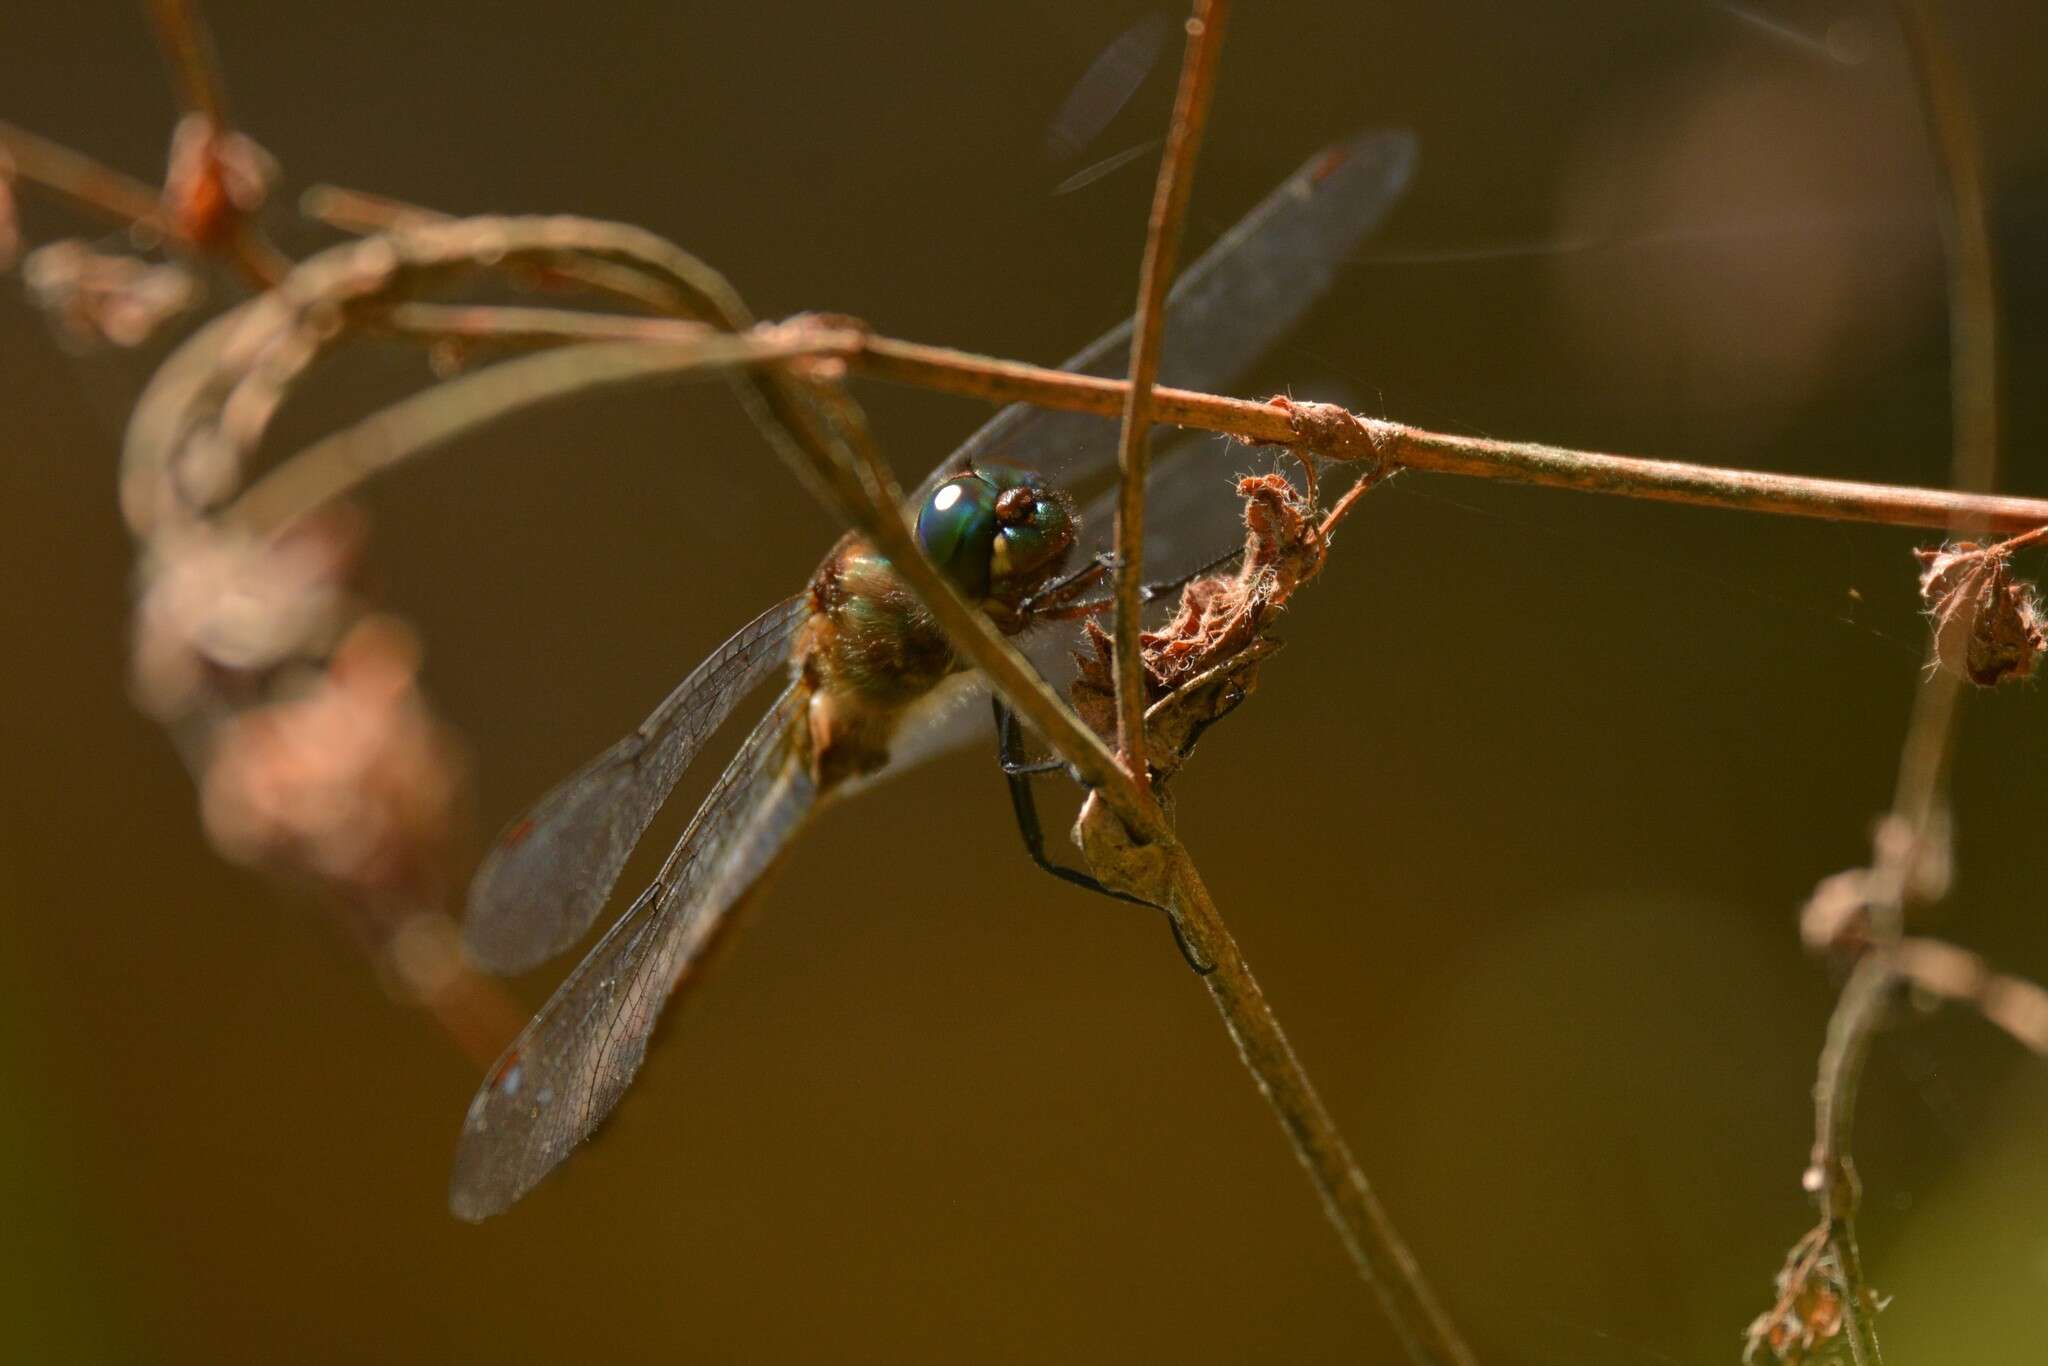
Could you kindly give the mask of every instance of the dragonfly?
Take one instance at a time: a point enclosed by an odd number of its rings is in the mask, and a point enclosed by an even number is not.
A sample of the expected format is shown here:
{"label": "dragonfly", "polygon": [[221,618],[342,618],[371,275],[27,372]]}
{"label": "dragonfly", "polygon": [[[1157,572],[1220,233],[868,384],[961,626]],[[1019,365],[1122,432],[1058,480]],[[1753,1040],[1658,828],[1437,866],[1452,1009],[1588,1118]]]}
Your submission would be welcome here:
{"label": "dragonfly", "polygon": [[[742,700],[780,674],[784,686],[713,785],[652,881],[599,940],[490,1070],[464,1116],[449,1194],[452,1212],[474,1222],[506,1210],[559,1165],[607,1118],[637,1073],[660,1014],[792,839],[822,808],[969,737],[960,701],[985,687],[878,552],[849,532],[823,561],[805,591],[767,609],[713,652],[634,730],[557,787],[498,837],[472,880],[463,932],[469,955],[494,972],[522,972],[572,947],[596,923],[633,851],[685,771]],[[1073,492],[1114,465],[1115,427],[1109,418],[1017,405],[1001,410],[936,467],[906,501],[921,549],[1002,630],[1029,642],[1035,660],[1057,659],[1061,627],[1102,604],[1083,600],[1107,558],[1069,573],[1091,530],[1108,527],[1107,497],[1079,513]],[[1324,151],[1283,182],[1182,275],[1169,297],[1160,383],[1206,390],[1226,389],[1302,316],[1406,190],[1417,157],[1413,136],[1402,130],[1371,130]],[[1165,449],[1154,462],[1148,558],[1194,528],[1192,489],[1237,514],[1212,466]],[[1128,371],[1129,321],[1074,356],[1064,369],[1114,378]]]}

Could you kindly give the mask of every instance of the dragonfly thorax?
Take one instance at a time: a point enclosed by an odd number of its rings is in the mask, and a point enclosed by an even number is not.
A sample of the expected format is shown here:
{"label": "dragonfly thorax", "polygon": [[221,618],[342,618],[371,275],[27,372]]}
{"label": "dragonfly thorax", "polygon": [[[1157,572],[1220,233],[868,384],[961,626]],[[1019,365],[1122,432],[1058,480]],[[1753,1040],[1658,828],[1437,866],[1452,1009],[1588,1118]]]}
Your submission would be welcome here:
{"label": "dragonfly thorax", "polygon": [[[882,555],[858,534],[848,533],[819,567],[809,587],[810,614],[793,647],[794,664],[807,697],[809,760],[820,791],[886,764],[891,740],[906,711],[962,666],[941,627]],[[1007,634],[1028,625],[1027,598],[1063,570],[1078,536],[1076,519],[1067,496],[1021,471],[988,465],[945,480],[926,498],[915,523],[919,543],[938,568]]]}

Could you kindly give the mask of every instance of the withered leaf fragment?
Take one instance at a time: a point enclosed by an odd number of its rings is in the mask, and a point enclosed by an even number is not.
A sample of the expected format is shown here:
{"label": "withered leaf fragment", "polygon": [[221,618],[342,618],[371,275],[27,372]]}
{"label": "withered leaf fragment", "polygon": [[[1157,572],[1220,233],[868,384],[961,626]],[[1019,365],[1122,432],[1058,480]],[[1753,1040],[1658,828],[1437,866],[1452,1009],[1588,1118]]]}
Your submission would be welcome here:
{"label": "withered leaf fragment", "polygon": [[1938,549],[1914,551],[1923,567],[1919,589],[1933,625],[1935,656],[1939,667],[1959,673],[1983,688],[2032,676],[2048,643],[2036,586],[2011,574],[2008,552],[2002,546],[1959,542]]}
{"label": "withered leaf fragment", "polygon": [[51,319],[63,337],[76,346],[105,343],[128,348],[142,344],[163,323],[192,306],[201,294],[196,276],[178,263],[153,264],[135,256],[101,253],[79,239],[63,239],[35,249],[21,260],[22,277],[32,299]]}
{"label": "withered leaf fragment", "polygon": [[[1174,741],[1168,746],[1151,745],[1154,769],[1169,769],[1202,727],[1224,714],[1255,687],[1257,661],[1273,647],[1266,635],[1296,588],[1320,571],[1329,543],[1315,506],[1281,474],[1264,474],[1240,479],[1237,492],[1245,500],[1246,550],[1234,574],[1199,577],[1184,588],[1176,614],[1158,629],[1141,633],[1141,655],[1145,676],[1148,733]],[[1087,624],[1071,696],[1080,715],[1101,735],[1114,736],[1113,646],[1109,634],[1091,620]],[[1228,688],[1194,686],[1228,661],[1244,665],[1226,670]],[[1199,718],[1179,714],[1191,706],[1203,710]]]}
{"label": "withered leaf fragment", "polygon": [[[1782,1366],[1799,1366],[1849,1357],[1843,1334],[1846,1318],[1845,1296],[1852,1293],[1844,1284],[1826,1224],[1811,1230],[1795,1244],[1776,1278],[1777,1298],[1774,1305],[1749,1324],[1742,1361],[1748,1366],[1774,1361]],[[1865,1315],[1875,1315],[1885,1308],[1886,1300],[1866,1287],[1860,1291],[1860,1308]]]}

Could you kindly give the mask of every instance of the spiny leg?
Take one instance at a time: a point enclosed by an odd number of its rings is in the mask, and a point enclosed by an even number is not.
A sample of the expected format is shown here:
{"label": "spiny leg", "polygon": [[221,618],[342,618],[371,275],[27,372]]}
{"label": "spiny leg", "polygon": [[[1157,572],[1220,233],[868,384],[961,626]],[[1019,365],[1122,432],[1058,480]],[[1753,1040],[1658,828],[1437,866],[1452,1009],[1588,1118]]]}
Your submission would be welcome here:
{"label": "spiny leg", "polygon": [[[1103,611],[1115,605],[1113,598],[1081,599],[1078,594],[1092,587],[1114,567],[1116,557],[1112,552],[1104,551],[1095,556],[1088,565],[1048,585],[1024,601],[1020,608],[1025,615],[1049,619],[1063,619]],[[1149,603],[1239,559],[1244,552],[1239,546],[1177,578],[1140,585],[1140,601]]]}
{"label": "spiny leg", "polygon": [[[1084,599],[1061,602],[1049,590],[1032,599],[1028,605],[1035,614],[1048,619],[1063,619],[1089,615],[1110,609],[1115,605],[1113,598]],[[1140,602],[1148,604],[1163,596],[1181,589],[1191,582],[1241,558],[1244,552],[1240,546],[1174,579],[1140,585]],[[1071,597],[1084,578],[1076,574],[1055,587]],[[1106,551],[1090,569],[1108,570],[1114,557]]]}
{"label": "spiny leg", "polygon": [[1104,896],[1165,913],[1177,944],[1190,969],[1203,976],[1213,971],[1215,965],[1202,963],[1182,934],[1178,921],[1164,906],[1107,886],[1086,872],[1055,863],[1048,854],[1031,780],[1034,776],[1066,767],[1058,759],[1030,763],[1023,758],[1016,718],[1000,697],[991,697],[999,743],[998,759],[1007,781],[1016,823],[1030,859],[1042,870],[1066,882]]}

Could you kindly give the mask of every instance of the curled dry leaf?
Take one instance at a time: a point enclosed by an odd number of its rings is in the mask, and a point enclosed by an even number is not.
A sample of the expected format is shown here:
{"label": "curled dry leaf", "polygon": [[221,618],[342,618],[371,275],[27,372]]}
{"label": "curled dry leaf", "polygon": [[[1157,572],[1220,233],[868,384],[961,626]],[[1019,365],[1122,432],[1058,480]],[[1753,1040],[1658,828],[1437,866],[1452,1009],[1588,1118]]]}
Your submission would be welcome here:
{"label": "curled dry leaf", "polygon": [[[1845,1321],[1845,1289],[1827,1225],[1812,1230],[1795,1245],[1776,1278],[1777,1298],[1772,1307],[1749,1324],[1743,1360],[1746,1364],[1773,1362],[1791,1366],[1820,1361],[1844,1346],[1840,1340]],[[1862,1308],[1869,1315],[1884,1309],[1885,1299],[1866,1289]]]}
{"label": "curled dry leaf", "polygon": [[412,635],[392,617],[372,616],[359,622],[337,648],[325,672],[301,695],[243,712],[221,726],[202,780],[202,814],[209,837],[229,859],[311,875],[347,891],[430,904],[439,898],[459,806],[464,767],[450,733],[431,715],[417,685],[418,650]]}
{"label": "curled dry leaf", "polygon": [[2048,644],[2040,602],[2034,585],[2011,574],[2008,551],[2004,546],[1959,542],[1934,550],[1915,550],[1922,565],[1921,594],[1933,624],[1935,657],[1940,667],[1959,674],[1984,687],[2031,676]]}
{"label": "curled dry leaf", "polygon": [[138,257],[101,253],[78,239],[64,239],[38,248],[21,259],[22,274],[30,296],[68,341],[80,345],[107,343],[130,348],[145,342],[161,324],[196,304],[201,292],[196,277],[184,267],[170,263],[153,264]]}
{"label": "curled dry leaf", "polygon": [[201,248],[215,248],[234,239],[246,218],[261,209],[280,175],[277,160],[245,134],[219,126],[203,113],[190,113],[177,123],[171,140],[163,194],[165,212],[180,235]]}
{"label": "curled dry leaf", "polygon": [[347,584],[360,555],[364,532],[359,516],[347,508],[333,508],[307,518],[275,538],[262,539],[209,529],[158,538],[153,544],[136,613],[132,678],[139,706],[163,721],[187,714],[207,692],[234,691],[233,681],[252,680],[290,658],[320,654],[338,633],[347,608]]}
{"label": "curled dry leaf", "polygon": [[[1313,503],[1281,474],[1266,474],[1240,479],[1237,492],[1245,501],[1246,545],[1235,573],[1200,577],[1185,586],[1175,615],[1161,627],[1141,634],[1141,658],[1145,674],[1148,733],[1171,743],[1147,746],[1156,754],[1154,769],[1170,772],[1205,727],[1242,701],[1256,684],[1256,663],[1278,645],[1266,636],[1294,591],[1320,571],[1327,554],[1327,531]],[[1092,620],[1087,623],[1071,698],[1083,719],[1105,738],[1115,734],[1113,647],[1110,635]]]}
{"label": "curled dry leaf", "polygon": [[[1241,704],[1256,686],[1259,664],[1280,645],[1268,634],[1297,587],[1319,573],[1326,559],[1331,521],[1283,475],[1267,474],[1241,478],[1237,491],[1245,502],[1246,546],[1235,573],[1199,577],[1186,586],[1173,617],[1158,629],[1140,634],[1146,696],[1147,755],[1156,792],[1170,804],[1166,786],[1206,729]],[[1109,807],[1092,796],[1082,806],[1073,837],[1096,876],[1109,886],[1150,900],[1160,897],[1165,869],[1160,850],[1135,843]],[[1116,730],[1111,636],[1092,620],[1087,622],[1070,695],[1083,720],[1108,739]]]}

